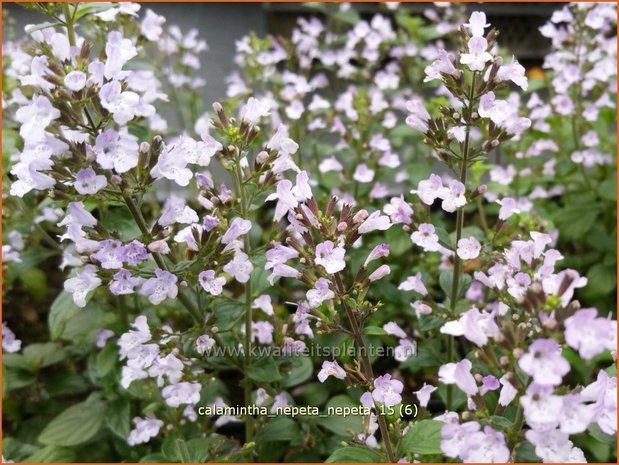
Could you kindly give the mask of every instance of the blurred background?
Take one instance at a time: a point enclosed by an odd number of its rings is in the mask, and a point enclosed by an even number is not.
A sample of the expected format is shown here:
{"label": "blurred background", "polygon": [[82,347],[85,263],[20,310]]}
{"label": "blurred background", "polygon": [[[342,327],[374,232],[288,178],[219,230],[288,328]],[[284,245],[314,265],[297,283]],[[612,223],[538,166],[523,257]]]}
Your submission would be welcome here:
{"label": "blurred background", "polygon": [[[178,24],[184,32],[194,27],[200,31],[200,36],[207,41],[210,50],[202,56],[203,76],[208,82],[203,91],[205,101],[209,102],[220,98],[226,91],[225,79],[234,68],[235,42],[252,31],[259,36],[270,34],[289,37],[298,17],[316,14],[303,3],[149,3],[143,4],[143,9],[149,8],[166,17],[169,24]],[[501,31],[500,44],[513,51],[518,60],[529,70],[540,67],[544,56],[548,51],[550,42],[539,33],[538,28],[550,18],[552,12],[561,8],[562,3],[471,3],[466,5],[468,11],[479,10],[486,12],[489,22]],[[23,34],[24,25],[43,22],[45,17],[34,11],[28,10],[15,3],[4,3],[3,7],[14,21],[15,35]],[[355,9],[366,19],[380,11],[378,3],[354,3],[350,6]],[[398,8],[407,8],[422,15],[424,10],[435,7],[430,3],[401,3]]]}

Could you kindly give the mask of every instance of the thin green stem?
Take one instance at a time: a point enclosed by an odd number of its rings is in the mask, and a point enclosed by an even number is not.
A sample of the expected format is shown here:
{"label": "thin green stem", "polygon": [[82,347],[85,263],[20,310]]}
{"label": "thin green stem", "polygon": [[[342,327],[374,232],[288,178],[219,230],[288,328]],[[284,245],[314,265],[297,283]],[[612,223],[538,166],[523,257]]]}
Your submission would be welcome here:
{"label": "thin green stem", "polygon": [[[465,138],[463,143],[459,181],[466,186],[470,137],[470,132],[477,73],[474,71],[471,83],[468,99],[467,117],[466,122]],[[462,272],[462,261],[456,252],[454,255],[454,267],[451,292],[450,301],[450,313],[453,318],[456,312],[456,306],[459,295],[459,290]],[[458,242],[461,238],[464,225],[464,207],[457,208],[456,223],[456,248]],[[453,361],[454,353],[454,337],[448,336],[447,352],[449,362]],[[446,401],[448,410],[452,408],[453,389],[453,385],[447,385]]]}
{"label": "thin green stem", "polygon": [[[358,324],[353,311],[346,303],[342,302],[356,343],[361,354],[362,369],[367,380],[371,382],[374,380],[374,375],[370,359],[369,358],[367,348],[364,341],[362,331]],[[397,461],[393,452],[389,435],[388,427],[384,415],[378,412],[377,419],[389,461],[389,462],[394,463]]]}
{"label": "thin green stem", "polygon": [[[130,195],[123,193],[123,199],[143,235],[150,236],[150,232],[142,214],[140,210]],[[203,325],[204,321],[201,317],[199,310],[185,294],[180,289],[177,296],[178,299],[189,312],[197,324]],[[158,267],[169,272],[169,268],[161,254],[154,252],[153,251],[152,256]]]}
{"label": "thin green stem", "polygon": [[[244,321],[245,327],[244,350],[244,370],[245,374],[244,387],[244,400],[246,407],[251,404],[252,385],[251,380],[247,374],[251,363],[252,329],[252,281],[251,275],[245,286],[245,317]],[[243,174],[241,168],[240,155],[236,160],[235,180],[240,203],[240,209],[242,218],[247,220],[249,207],[243,183]],[[245,432],[246,434],[245,443],[253,442],[254,428],[252,416],[248,414],[245,419]],[[248,257],[251,253],[251,245],[249,233],[244,235],[244,250]]]}
{"label": "thin green stem", "polygon": [[64,23],[67,29],[68,39],[71,46],[76,46],[76,39],[74,30],[73,15],[71,15],[68,4],[64,4],[63,7],[64,19]]}

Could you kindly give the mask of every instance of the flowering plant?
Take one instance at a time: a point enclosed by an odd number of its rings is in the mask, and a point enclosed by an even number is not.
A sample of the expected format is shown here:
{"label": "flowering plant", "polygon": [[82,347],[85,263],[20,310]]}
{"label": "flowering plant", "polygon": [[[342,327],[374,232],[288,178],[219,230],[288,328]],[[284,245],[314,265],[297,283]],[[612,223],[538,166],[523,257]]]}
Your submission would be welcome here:
{"label": "flowering plant", "polygon": [[313,5],[317,15],[300,19],[290,38],[249,36],[237,42],[236,71],[229,79],[227,95],[205,112],[198,100],[200,54],[208,49],[196,30],[185,33],[152,10],[136,4],[47,4],[30,5],[48,17],[48,22],[26,28],[26,38],[4,44],[4,163],[3,328],[4,458],[22,461],[140,461],[179,462],[231,461],[428,462],[556,462],[609,461],[616,458],[616,439],[615,200],[614,134],[608,135],[616,110],[616,8],[609,4],[573,4],[556,11],[540,33],[552,39],[548,83],[529,81],[524,67],[500,48],[500,35],[480,10],[466,16],[459,6],[440,5],[418,18],[402,5],[388,4],[368,21],[348,5]]}

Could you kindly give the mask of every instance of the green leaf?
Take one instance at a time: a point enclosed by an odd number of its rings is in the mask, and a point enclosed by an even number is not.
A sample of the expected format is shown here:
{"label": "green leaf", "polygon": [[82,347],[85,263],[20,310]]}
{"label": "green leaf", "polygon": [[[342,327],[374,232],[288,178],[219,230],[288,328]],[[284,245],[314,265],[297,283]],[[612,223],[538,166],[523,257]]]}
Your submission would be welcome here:
{"label": "green leaf", "polygon": [[401,228],[395,227],[387,230],[385,234],[386,243],[387,241],[390,247],[389,250],[391,255],[398,257],[402,255],[411,249],[412,245],[410,238],[410,234],[406,233]]}
{"label": "green leaf", "polygon": [[383,328],[376,326],[368,326],[364,328],[364,333],[365,335],[369,335],[382,336],[387,335],[387,333]]}
{"label": "green leaf", "polygon": [[411,453],[423,455],[438,454],[442,453],[440,448],[441,436],[441,429],[444,423],[436,420],[422,420],[412,426],[404,437],[401,442],[400,449],[400,453]]}
{"label": "green leaf", "polygon": [[96,365],[98,374],[102,377],[108,374],[114,367],[118,358],[118,352],[117,348],[115,344],[109,343],[103,349],[97,356],[96,361]]}
{"label": "green leaf", "polygon": [[63,290],[55,299],[50,308],[48,319],[48,323],[51,340],[55,341],[59,339],[64,331],[67,320],[68,320],[81,311],[83,310],[75,304],[71,294]]}
{"label": "green leaf", "polygon": [[[363,431],[363,415],[335,416],[329,416],[326,418],[320,418],[320,426],[340,436],[350,437],[351,432],[357,434]],[[358,407],[358,402],[353,401],[347,394],[342,394],[332,398],[327,402],[325,411],[330,407]]]}
{"label": "green leaf", "polygon": [[266,424],[261,430],[256,439],[258,443],[267,442],[287,442],[301,439],[302,435],[298,425],[295,421],[288,417],[281,416],[283,417],[278,417]]}
{"label": "green leaf", "polygon": [[50,366],[65,360],[67,353],[67,349],[58,347],[55,343],[50,342],[48,343],[36,343],[28,345],[23,351],[23,355],[28,365],[34,370]]}
{"label": "green leaf", "polygon": [[106,403],[100,400],[93,400],[78,403],[65,410],[57,416],[46,426],[38,437],[38,441],[45,445],[70,447],[85,443],[91,439],[99,430],[103,421],[106,409]]}
{"label": "green leaf", "polygon": [[73,450],[62,447],[52,446],[48,446],[39,450],[24,460],[25,462],[32,463],[69,463],[75,461],[75,453]]}
{"label": "green leaf", "polygon": [[516,450],[516,462],[529,463],[536,463],[540,462],[540,460],[535,453],[535,447],[531,443],[527,441],[522,441]]}
{"label": "green leaf", "polygon": [[588,282],[587,291],[597,296],[602,296],[606,295],[615,289],[616,285],[616,270],[615,266],[611,266],[601,263],[597,263],[589,269],[587,274]]}
{"label": "green leaf", "polygon": [[616,436],[611,435],[604,433],[596,423],[592,423],[588,428],[588,431],[592,437],[601,442],[609,445],[616,448]]}
{"label": "green leaf", "polygon": [[220,302],[214,306],[213,312],[214,310],[216,325],[220,331],[227,331],[234,327],[245,314],[245,308],[244,303],[238,302]]}
{"label": "green leaf", "polygon": [[335,451],[327,458],[326,463],[376,463],[385,462],[384,457],[377,452],[368,448],[362,447],[343,447]]}
{"label": "green leaf", "polygon": [[54,21],[52,22],[46,22],[34,25],[30,25],[28,26],[24,29],[27,34],[31,34],[33,32],[40,30],[58,26],[62,24],[58,21]]}
{"label": "green leaf", "polygon": [[560,231],[560,238],[564,240],[572,240],[582,238],[592,228],[600,212],[600,206],[594,203],[585,202],[573,205],[566,205],[564,209],[559,210],[554,219]]}
{"label": "green leaf", "polygon": [[617,201],[617,181],[615,177],[610,178],[599,184],[597,187],[598,194],[603,198],[610,201],[615,202]]}
{"label": "green leaf", "polygon": [[265,357],[267,358],[259,359],[250,365],[247,371],[248,376],[253,380],[257,382],[268,383],[281,380],[282,378],[276,363],[272,357]]}
{"label": "green leaf", "polygon": [[109,430],[124,441],[128,438],[129,433],[131,429],[131,418],[130,405],[127,398],[119,398],[112,402],[111,402],[105,418],[105,423]]}
{"label": "green leaf", "polygon": [[308,380],[313,375],[313,365],[310,357],[297,356],[289,358],[292,365],[291,371],[283,376],[282,387],[285,388],[296,386]]}

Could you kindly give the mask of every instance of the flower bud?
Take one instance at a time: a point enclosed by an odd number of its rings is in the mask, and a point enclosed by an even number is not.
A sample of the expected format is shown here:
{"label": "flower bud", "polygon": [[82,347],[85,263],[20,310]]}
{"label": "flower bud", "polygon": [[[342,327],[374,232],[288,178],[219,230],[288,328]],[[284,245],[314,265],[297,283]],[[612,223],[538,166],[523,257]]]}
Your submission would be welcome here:
{"label": "flower bud", "polygon": [[262,165],[263,164],[268,160],[269,156],[268,152],[267,152],[263,150],[256,156],[256,162],[258,165]]}
{"label": "flower bud", "polygon": [[354,215],[353,219],[353,223],[358,224],[364,221],[369,215],[366,209],[361,209]]}

